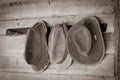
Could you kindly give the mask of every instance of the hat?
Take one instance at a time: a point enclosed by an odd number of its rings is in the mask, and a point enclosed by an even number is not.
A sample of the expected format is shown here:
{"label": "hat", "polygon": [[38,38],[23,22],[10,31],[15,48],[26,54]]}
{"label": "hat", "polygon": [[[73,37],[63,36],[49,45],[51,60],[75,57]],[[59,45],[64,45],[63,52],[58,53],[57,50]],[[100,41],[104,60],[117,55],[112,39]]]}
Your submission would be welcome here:
{"label": "hat", "polygon": [[102,60],[105,54],[105,49],[102,33],[100,27],[100,25],[97,19],[95,18],[97,17],[88,17],[86,18],[85,18],[81,21],[80,21],[74,25],[70,29],[67,36],[67,46],[69,53],[73,59],[79,63],[83,64],[88,65],[96,64]]}
{"label": "hat", "polygon": [[29,29],[27,33],[27,38],[26,43],[25,52],[24,56],[27,63],[31,65],[33,70],[36,71],[42,71],[46,69],[49,63],[49,57],[47,44],[46,37],[47,29],[45,24],[42,20],[41,22],[37,22],[34,26]]}
{"label": "hat", "polygon": [[52,29],[49,36],[49,40],[48,44],[49,48],[50,62],[50,63],[57,64],[58,67],[59,65],[59,69],[62,68],[67,68],[71,65],[72,61],[72,59],[69,55],[67,49],[66,40],[67,28],[65,24],[56,24]]}

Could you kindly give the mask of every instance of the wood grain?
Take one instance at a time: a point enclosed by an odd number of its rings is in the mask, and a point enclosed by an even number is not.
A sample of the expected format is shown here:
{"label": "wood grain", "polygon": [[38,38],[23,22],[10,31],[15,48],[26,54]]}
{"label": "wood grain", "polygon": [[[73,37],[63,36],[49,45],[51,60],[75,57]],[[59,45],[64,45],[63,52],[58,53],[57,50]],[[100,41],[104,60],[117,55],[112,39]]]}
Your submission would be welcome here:
{"label": "wood grain", "polygon": [[[29,4],[24,4],[15,6],[3,7],[0,8],[0,20],[5,20],[16,19],[29,18],[40,17],[55,16],[71,15],[89,14],[98,14],[102,13],[100,14],[112,13],[113,11],[113,9],[111,5],[109,5],[111,1],[110,0],[106,1],[107,0],[102,1],[98,0],[79,0],[81,1],[77,0],[65,0],[67,1],[63,0],[62,1],[58,0],[53,0],[55,1],[50,4],[48,4],[48,2],[35,3]],[[104,1],[109,3],[108,4],[104,3]]]}
{"label": "wood grain", "polygon": [[[21,2],[22,4],[31,3],[43,3],[43,2],[47,3],[47,1],[49,5],[49,1],[47,0],[0,0],[0,5],[11,3],[17,2]],[[104,0],[102,1],[98,0],[94,0],[88,1],[90,0],[84,0],[86,1],[79,0],[79,1],[83,3],[80,4],[86,4],[84,3],[88,4],[89,1],[91,4],[103,6],[106,5],[112,5],[112,1],[110,0]],[[74,2],[78,1],[78,0],[73,0],[75,1],[71,0],[50,0],[51,3],[52,1],[52,3],[57,1],[58,2],[66,2],[70,1]],[[100,4],[95,4],[98,3]]]}
{"label": "wood grain", "polygon": [[[69,75],[73,74],[71,75],[86,75],[93,76],[91,75],[104,76],[114,76],[114,73],[112,64],[110,64],[106,65],[108,66],[104,65],[106,67],[101,67],[101,66],[98,68],[93,68],[95,69],[91,68],[79,69],[80,70],[74,69],[68,69],[64,70],[54,69],[48,69],[41,74],[60,74],[64,75],[64,74]],[[36,72],[35,72],[31,69],[33,68],[24,68],[18,67],[20,68],[16,67],[12,67],[14,68],[0,68],[0,71],[14,72],[18,73],[16,72],[21,73],[21,72],[28,73],[38,73]],[[109,68],[106,68],[107,67]]]}
{"label": "wood grain", "polygon": [[116,47],[115,45],[115,52],[116,50],[115,55],[115,69],[114,67],[115,71],[115,78],[116,80],[120,80],[120,0],[113,0],[114,14],[114,22],[115,36],[116,39],[115,42]]}
{"label": "wood grain", "polygon": [[[21,67],[26,68],[30,67],[26,62],[24,58],[24,54],[20,55],[14,54],[16,55],[0,55],[0,59],[1,63],[0,61],[0,67],[3,68],[16,67]],[[71,65],[70,69],[79,69],[90,68],[95,67],[93,68],[98,67],[101,65],[107,64],[105,65],[109,64],[113,64],[114,62],[114,56],[112,55],[106,55],[104,59],[100,64],[99,66],[99,64],[91,67],[92,66],[85,66],[81,64],[80,66],[77,62],[74,62],[73,67]],[[58,65],[54,65],[56,64],[50,66],[50,68],[51,68],[55,69],[53,68],[57,69],[58,67]]]}
{"label": "wood grain", "polygon": [[0,72],[0,74],[1,80],[115,80],[114,77],[108,76],[104,77],[102,76],[87,76],[89,75],[85,76],[81,75],[82,76],[78,75],[56,75],[42,74],[38,73],[32,74],[27,73],[29,74],[25,73],[17,73],[11,72],[13,73],[9,72]]}
{"label": "wood grain", "polygon": [[[114,76],[114,71],[113,67],[114,69],[113,60],[114,62],[113,57],[113,55],[106,55],[106,56],[102,62],[96,65],[92,66],[88,66],[80,64],[74,62],[71,66],[70,68],[66,69],[60,70],[57,65],[51,64],[47,70],[42,73],[45,74],[66,74],[81,75],[92,75],[107,76]],[[30,66],[30,65],[27,64],[21,56],[20,58],[17,56],[18,57],[12,56],[7,57],[9,56],[2,57],[4,56],[0,57],[1,62],[0,63],[0,71],[4,71],[17,72],[23,72],[32,73],[36,73],[38,72],[34,72]]]}

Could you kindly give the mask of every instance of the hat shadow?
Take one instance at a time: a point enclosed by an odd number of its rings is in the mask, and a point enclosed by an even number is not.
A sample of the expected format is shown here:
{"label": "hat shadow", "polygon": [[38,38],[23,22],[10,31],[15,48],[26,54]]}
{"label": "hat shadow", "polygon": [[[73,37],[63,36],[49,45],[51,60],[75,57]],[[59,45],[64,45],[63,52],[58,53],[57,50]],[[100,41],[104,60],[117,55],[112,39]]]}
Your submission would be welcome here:
{"label": "hat shadow", "polygon": [[[107,24],[108,23],[102,23],[102,19],[99,17],[93,16],[96,18],[97,18],[98,21],[100,25],[100,28],[103,36],[103,32],[104,34],[106,32],[108,27]],[[104,37],[103,37],[105,48],[105,52],[107,47],[106,45]],[[105,54],[105,56],[106,56],[106,55]]]}
{"label": "hat shadow", "polygon": [[107,23],[102,23],[102,19],[99,17],[94,16],[96,19],[97,17],[98,22],[99,22],[102,33],[107,31]]}
{"label": "hat shadow", "polygon": [[46,38],[47,44],[48,46],[49,37],[52,27],[44,20],[42,20],[45,24],[47,28]]}

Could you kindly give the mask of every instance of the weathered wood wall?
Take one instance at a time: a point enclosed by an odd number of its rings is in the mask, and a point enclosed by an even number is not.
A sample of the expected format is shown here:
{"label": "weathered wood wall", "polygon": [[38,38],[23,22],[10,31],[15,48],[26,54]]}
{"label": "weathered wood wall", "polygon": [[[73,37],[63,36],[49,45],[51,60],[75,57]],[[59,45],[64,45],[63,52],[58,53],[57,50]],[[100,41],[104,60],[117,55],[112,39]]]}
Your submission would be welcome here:
{"label": "weathered wood wall", "polygon": [[116,43],[115,50],[115,74],[116,80],[120,80],[120,1],[119,0],[115,0],[113,1],[114,11],[114,19],[115,33],[115,38],[116,36],[115,45]]}
{"label": "weathered wood wall", "polygon": [[[57,80],[55,79],[61,80],[65,79],[65,80],[69,79],[70,80],[78,80],[76,79],[83,80],[114,80],[114,63],[115,47],[114,28],[113,21],[114,23],[113,9],[112,0],[0,0],[0,72],[0,79],[3,80],[25,80],[27,79],[31,80],[36,79],[36,80],[40,79],[45,80]],[[104,35],[106,50],[106,55],[104,59],[100,64],[92,66],[87,66],[74,62],[70,68],[66,70],[63,70],[59,71],[56,65],[50,65],[48,69],[45,72],[41,73],[37,73],[32,70],[29,65],[25,62],[23,57],[25,44],[26,37],[25,35],[19,36],[5,36],[6,29],[13,28],[21,28],[32,27],[37,21],[44,20],[48,22],[48,23],[51,27],[58,23],[66,22],[69,25],[73,25],[78,21],[87,16],[96,16],[100,19],[101,23],[107,23],[107,28],[106,32],[103,33]]]}

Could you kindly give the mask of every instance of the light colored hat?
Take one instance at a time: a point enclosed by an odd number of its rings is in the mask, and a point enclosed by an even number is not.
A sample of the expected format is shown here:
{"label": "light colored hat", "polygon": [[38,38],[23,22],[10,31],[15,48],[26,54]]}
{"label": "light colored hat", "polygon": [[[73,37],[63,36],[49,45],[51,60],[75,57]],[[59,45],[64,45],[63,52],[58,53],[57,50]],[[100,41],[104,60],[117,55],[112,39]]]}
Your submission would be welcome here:
{"label": "light colored hat", "polygon": [[81,21],[80,21],[74,25],[72,27],[69,31],[67,37],[67,47],[70,54],[73,59],[77,61],[77,62],[82,64],[89,65],[95,64],[101,61],[103,58],[105,54],[105,49],[104,42],[102,34],[100,27],[100,25],[98,21],[95,17],[88,17],[86,18]]}
{"label": "light colored hat", "polygon": [[50,62],[54,64],[56,64],[60,67],[58,68],[67,68],[71,65],[72,61],[72,59],[69,55],[67,49],[66,40],[67,28],[65,24],[56,24],[52,29],[50,33],[49,40],[48,44],[49,48]]}
{"label": "light colored hat", "polygon": [[26,62],[32,66],[33,70],[38,71],[42,71],[46,69],[49,63],[49,57],[47,44],[46,37],[47,29],[45,24],[42,20],[41,22],[36,23],[34,26],[29,29],[27,33],[27,37],[25,51],[24,57],[25,57]]}

